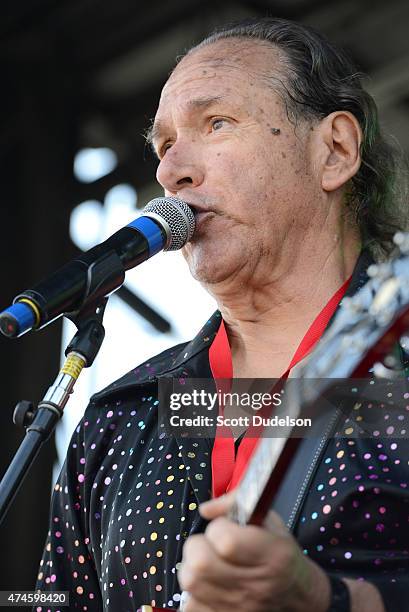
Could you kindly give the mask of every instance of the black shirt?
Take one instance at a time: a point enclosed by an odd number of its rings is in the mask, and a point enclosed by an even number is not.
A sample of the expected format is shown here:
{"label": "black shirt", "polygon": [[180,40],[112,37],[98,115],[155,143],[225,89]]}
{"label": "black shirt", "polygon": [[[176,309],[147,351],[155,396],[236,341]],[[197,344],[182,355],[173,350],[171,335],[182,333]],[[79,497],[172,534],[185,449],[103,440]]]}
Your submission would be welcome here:
{"label": "black shirt", "polygon": [[[157,376],[210,377],[208,350],[220,324],[220,313],[216,312],[192,342],[172,348],[143,364],[93,397],[71,440],[66,460],[53,495],[49,532],[37,584],[41,590],[70,590],[70,609],[93,611],[134,611],[142,604],[177,607],[180,597],[177,569],[181,560],[183,543],[190,534],[203,531],[205,525],[197,510],[198,504],[211,496],[211,461],[212,439],[179,439],[157,432]],[[409,563],[409,445],[406,439],[394,439],[393,431],[404,428],[408,414],[386,420],[384,430],[374,439],[355,439],[342,432],[343,437],[329,440],[305,498],[294,533],[305,553],[329,572],[370,580],[380,587],[388,611],[402,611],[409,593],[407,573]],[[360,287],[366,279],[362,257],[348,293]]]}

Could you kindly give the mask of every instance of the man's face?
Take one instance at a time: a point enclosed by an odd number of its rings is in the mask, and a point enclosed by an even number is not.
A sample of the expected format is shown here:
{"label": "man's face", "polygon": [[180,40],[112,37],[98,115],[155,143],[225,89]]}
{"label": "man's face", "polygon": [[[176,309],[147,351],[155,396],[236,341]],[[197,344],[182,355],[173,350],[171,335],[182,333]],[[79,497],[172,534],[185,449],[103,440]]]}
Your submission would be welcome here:
{"label": "man's face", "polygon": [[238,275],[240,282],[261,282],[268,270],[272,271],[285,246],[288,250],[295,249],[305,229],[312,221],[319,198],[317,183],[310,172],[311,160],[308,145],[309,129],[301,126],[295,134],[294,125],[288,121],[282,100],[261,76],[274,73],[279,57],[274,49],[253,41],[229,40],[215,43],[194,52],[180,62],[164,87],[152,132],[153,142],[160,159],[157,176],[167,195],[176,196],[191,204],[197,213],[197,227],[193,239],[183,250],[193,276],[208,286]]}

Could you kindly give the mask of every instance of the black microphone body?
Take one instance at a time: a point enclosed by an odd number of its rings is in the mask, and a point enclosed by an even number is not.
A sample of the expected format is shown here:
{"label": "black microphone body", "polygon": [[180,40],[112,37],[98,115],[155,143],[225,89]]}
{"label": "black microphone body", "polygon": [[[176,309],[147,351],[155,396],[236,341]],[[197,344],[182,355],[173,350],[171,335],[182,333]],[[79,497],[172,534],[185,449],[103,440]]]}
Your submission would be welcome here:
{"label": "black microphone body", "polygon": [[11,306],[0,314],[0,332],[9,337],[17,337],[32,329],[40,329],[63,314],[76,312],[88,304],[108,295],[121,286],[125,277],[125,271],[131,269],[162,250],[175,250],[182,247],[192,236],[194,229],[194,215],[185,203],[175,198],[157,198],[148,204],[142,211],[142,215],[100,244],[81,254],[32,288],[17,295]]}
{"label": "black microphone body", "polygon": [[125,271],[138,265],[149,258],[149,245],[144,235],[136,230],[124,227],[105,241],[77,257],[36,285],[33,289],[22,292],[15,299],[16,303],[24,298],[31,300],[37,305],[41,313],[41,327],[50,322],[62,313],[66,313],[78,310],[81,304],[92,294],[97,300],[99,296],[97,291],[99,278],[107,267],[103,264],[107,261],[114,267],[115,276],[112,280],[112,288],[108,288],[107,294],[122,285],[125,277]]}

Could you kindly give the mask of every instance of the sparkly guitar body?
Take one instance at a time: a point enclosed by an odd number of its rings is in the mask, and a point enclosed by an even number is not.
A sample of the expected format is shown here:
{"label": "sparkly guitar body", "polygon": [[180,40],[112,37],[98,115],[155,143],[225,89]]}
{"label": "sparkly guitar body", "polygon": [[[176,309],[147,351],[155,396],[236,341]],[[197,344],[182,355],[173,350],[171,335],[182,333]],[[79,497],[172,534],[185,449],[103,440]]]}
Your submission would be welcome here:
{"label": "sparkly guitar body", "polygon": [[[409,336],[404,337],[409,331],[409,255],[409,234],[396,234],[395,241],[400,248],[402,256],[390,262],[370,266],[368,273],[370,280],[351,298],[344,298],[331,327],[305,361],[295,368],[294,376],[301,381],[296,393],[292,393],[286,407],[287,413],[296,418],[303,409],[319,399],[331,386],[331,379],[364,378],[372,366],[376,377],[394,379],[398,372],[389,366],[393,363],[390,352],[398,340],[409,350]],[[292,427],[288,426],[283,438],[261,437],[237,489],[235,502],[227,517],[239,524],[262,525],[302,438],[290,438]],[[174,610],[143,605],[137,612],[178,612]],[[183,593],[179,612],[183,612],[183,598],[189,594]],[[387,366],[381,362],[387,357]],[[314,384],[308,384],[311,379]]]}

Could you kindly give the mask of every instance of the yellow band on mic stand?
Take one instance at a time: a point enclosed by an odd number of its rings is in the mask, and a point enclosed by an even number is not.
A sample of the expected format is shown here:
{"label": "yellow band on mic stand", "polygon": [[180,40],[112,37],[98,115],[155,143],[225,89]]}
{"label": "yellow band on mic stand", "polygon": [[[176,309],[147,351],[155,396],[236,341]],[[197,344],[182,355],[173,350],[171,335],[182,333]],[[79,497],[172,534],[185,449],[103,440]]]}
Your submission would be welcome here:
{"label": "yellow band on mic stand", "polygon": [[74,352],[69,354],[62,368],[61,369],[61,373],[67,374],[76,380],[77,380],[80,374],[86,363],[84,358],[77,353]]}

